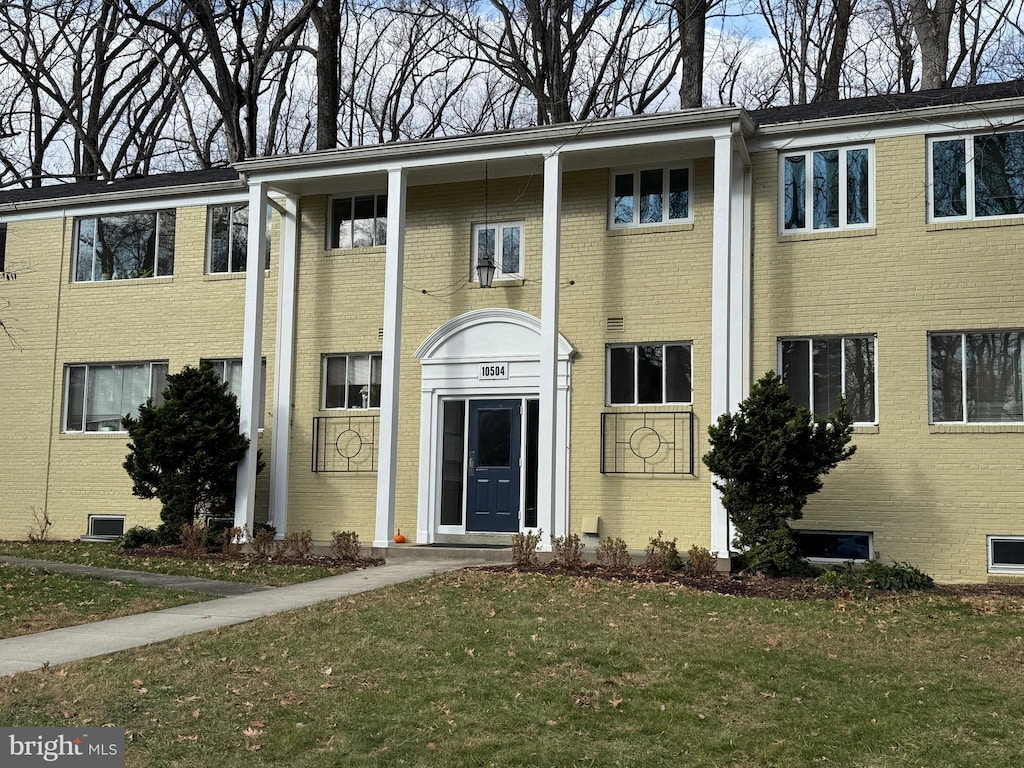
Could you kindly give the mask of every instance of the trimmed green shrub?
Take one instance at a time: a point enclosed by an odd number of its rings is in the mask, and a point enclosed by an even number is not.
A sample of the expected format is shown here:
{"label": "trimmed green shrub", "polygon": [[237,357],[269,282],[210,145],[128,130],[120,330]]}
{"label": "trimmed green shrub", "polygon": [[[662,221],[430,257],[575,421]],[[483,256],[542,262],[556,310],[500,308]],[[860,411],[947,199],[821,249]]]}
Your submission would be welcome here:
{"label": "trimmed green shrub", "polygon": [[794,575],[806,573],[808,566],[797,545],[787,521],[801,519],[808,497],[823,488],[821,477],[854,454],[855,446],[848,445],[852,436],[852,417],[843,404],[827,418],[816,418],[806,409],[792,404],[786,387],[776,373],[770,371],[752,387],[749,397],[740,404],[737,413],[725,413],[709,429],[711,450],[703,458],[703,462],[715,476],[714,484],[722,493],[722,500],[736,530],[734,545],[745,554],[749,569],[771,575]]}
{"label": "trimmed green shrub", "polygon": [[162,404],[154,407],[151,400],[140,406],[138,418],[124,417],[123,424],[130,438],[129,451],[123,466],[133,481],[133,494],[144,499],[159,498],[162,504],[161,519],[176,541],[183,525],[193,523],[198,516],[233,517],[237,467],[248,449],[249,439],[239,433],[239,409],[234,396],[207,362],[198,367],[186,366],[179,372],[168,376]]}
{"label": "trimmed green shrub", "polygon": [[817,578],[817,584],[838,589],[849,589],[853,591],[872,590],[895,592],[904,592],[934,588],[934,579],[909,563],[894,562],[889,566],[876,559],[861,564],[849,563],[830,567]]}

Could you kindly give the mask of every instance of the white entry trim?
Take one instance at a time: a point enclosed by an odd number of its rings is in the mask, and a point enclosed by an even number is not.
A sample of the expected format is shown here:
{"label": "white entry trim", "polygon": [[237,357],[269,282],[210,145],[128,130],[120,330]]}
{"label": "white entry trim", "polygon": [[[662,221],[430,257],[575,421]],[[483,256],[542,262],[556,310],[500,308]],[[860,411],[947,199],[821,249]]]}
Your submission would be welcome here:
{"label": "white entry trim", "polygon": [[[428,337],[415,353],[422,366],[421,402],[420,465],[417,524],[417,542],[423,544],[435,542],[440,520],[440,472],[442,400],[450,398],[537,398],[540,392],[541,323],[538,318],[517,310],[502,308],[488,308],[465,313],[447,322]],[[569,443],[570,360],[575,350],[559,333],[556,378],[558,420],[556,425],[555,488],[554,531],[546,531],[540,548],[549,549],[549,535],[568,530],[569,512]],[[479,365],[495,359],[495,354],[508,364],[508,379],[479,379]]]}

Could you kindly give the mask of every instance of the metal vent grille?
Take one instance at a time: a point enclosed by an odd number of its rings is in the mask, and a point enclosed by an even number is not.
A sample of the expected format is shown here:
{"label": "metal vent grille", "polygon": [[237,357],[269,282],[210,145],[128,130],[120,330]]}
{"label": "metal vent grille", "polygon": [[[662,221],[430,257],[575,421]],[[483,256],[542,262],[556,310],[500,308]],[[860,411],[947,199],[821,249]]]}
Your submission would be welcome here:
{"label": "metal vent grille", "polygon": [[384,337],[384,330],[382,327],[378,329],[378,339],[379,341],[383,341]]}
{"label": "metal vent grille", "polygon": [[624,332],[624,317],[608,317],[606,323],[606,331],[610,333],[620,333]]}

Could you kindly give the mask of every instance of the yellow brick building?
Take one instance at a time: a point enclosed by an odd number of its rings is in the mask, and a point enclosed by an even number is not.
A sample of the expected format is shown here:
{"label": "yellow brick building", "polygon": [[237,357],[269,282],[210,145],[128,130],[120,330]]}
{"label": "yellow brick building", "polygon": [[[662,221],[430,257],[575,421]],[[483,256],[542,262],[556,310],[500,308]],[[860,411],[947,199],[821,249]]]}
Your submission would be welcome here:
{"label": "yellow brick building", "polygon": [[1024,572],[1022,334],[1021,230],[1024,208],[1024,86],[1006,84],[759,111],[719,108],[246,161],[234,168],[0,193],[5,280],[0,315],[12,338],[0,340],[1,537],[23,539],[45,512],[59,537],[99,535],[158,520],[158,507],[131,497],[118,418],[158,392],[165,373],[208,358],[239,395],[242,429],[263,452],[268,469],[257,476],[252,454],[239,470],[236,524],[270,521],[279,531],[309,529],[318,541],[348,529],[384,548],[398,528],[419,544],[504,542],[516,531],[620,537],[637,549],[658,532],[726,554],[732,532],[703,463],[708,425],[738,404],[762,372],[779,369],[799,403],[825,414],[844,396],[857,415],[856,456],[832,473],[798,525],[807,553],[826,559],[877,557],[909,561],[944,580],[985,580]]}

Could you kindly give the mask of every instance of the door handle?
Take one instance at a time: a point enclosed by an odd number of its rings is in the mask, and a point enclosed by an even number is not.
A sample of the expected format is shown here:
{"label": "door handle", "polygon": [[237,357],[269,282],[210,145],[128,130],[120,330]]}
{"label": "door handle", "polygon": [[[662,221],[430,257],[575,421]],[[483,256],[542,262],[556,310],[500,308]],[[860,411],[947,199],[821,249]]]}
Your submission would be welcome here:
{"label": "door handle", "polygon": [[475,451],[468,451],[468,476],[473,478],[475,471]]}

